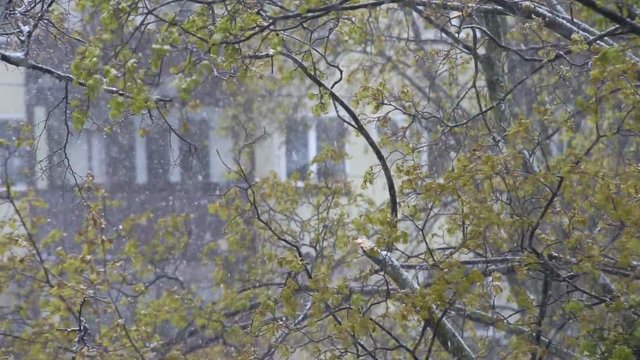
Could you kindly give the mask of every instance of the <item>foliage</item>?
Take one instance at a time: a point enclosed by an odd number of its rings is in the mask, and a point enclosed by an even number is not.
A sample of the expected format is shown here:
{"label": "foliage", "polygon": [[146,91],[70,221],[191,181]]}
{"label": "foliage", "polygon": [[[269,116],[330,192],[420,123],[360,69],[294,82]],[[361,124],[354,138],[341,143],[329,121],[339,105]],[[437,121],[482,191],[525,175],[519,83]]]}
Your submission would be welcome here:
{"label": "foliage", "polygon": [[[127,213],[118,200],[89,176],[76,178],[75,194],[85,213],[78,229],[47,227],[47,204],[36,190],[17,194],[5,173],[3,200],[12,215],[2,218],[0,293],[6,306],[0,319],[0,354],[9,358],[303,358],[596,358],[629,359],[638,356],[640,224],[639,110],[640,32],[635,1],[602,2],[440,1],[244,1],[80,0],[65,4],[49,1],[7,5],[1,17],[9,48],[0,52],[0,61],[64,83],[64,114],[46,122],[66,124],[66,131],[77,132],[87,127],[96,111],[109,115],[103,132],[126,127],[132,116],[148,116],[153,126],[168,127],[178,135],[189,133],[188,116],[176,128],[164,118],[173,111],[184,113],[224,103],[222,132],[236,141],[227,190],[208,205],[209,216],[224,223],[192,251],[195,212],[181,211],[158,216],[152,209],[111,222],[108,213]],[[271,135],[283,132],[287,118],[308,115],[334,117],[354,133],[353,146],[365,145],[376,163],[354,180],[322,181],[299,174],[285,180],[274,174],[255,179],[255,156]],[[325,148],[313,162],[361,161],[355,153]],[[0,142],[8,155],[38,143],[37,135]],[[53,43],[61,44],[54,57],[49,49]]]}

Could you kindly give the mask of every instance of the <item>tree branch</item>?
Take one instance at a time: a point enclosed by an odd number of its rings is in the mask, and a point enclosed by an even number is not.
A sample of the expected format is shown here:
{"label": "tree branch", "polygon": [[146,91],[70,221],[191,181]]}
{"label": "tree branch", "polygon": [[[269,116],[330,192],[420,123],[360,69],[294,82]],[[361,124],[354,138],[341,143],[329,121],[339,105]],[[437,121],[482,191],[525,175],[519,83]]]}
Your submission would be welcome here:
{"label": "tree branch", "polygon": [[591,0],[577,0],[575,1],[590,9],[594,11],[613,22],[627,29],[636,35],[640,35],[640,26],[631,20],[605,7],[598,5],[595,1]]}
{"label": "tree branch", "polygon": [[[461,306],[456,305],[451,308],[452,311],[472,321],[493,327],[512,335],[522,335],[526,336],[532,341],[536,341],[536,334],[523,327],[510,324],[503,319],[477,310],[469,310]],[[542,336],[540,338],[540,343],[546,347],[550,353],[563,359],[585,359],[585,357],[580,356],[572,351],[552,342],[549,338]]]}
{"label": "tree branch", "polygon": [[[400,289],[405,290],[417,291],[419,288],[408,273],[402,269],[399,263],[387,252],[379,250],[374,244],[364,237],[360,237],[355,242],[360,246],[363,252],[368,258],[382,269],[384,273],[392,279],[397,284]],[[441,318],[441,312],[433,305],[429,305],[429,319],[441,319],[437,323],[430,321],[429,325],[441,346],[449,353],[458,359],[475,359],[474,355],[468,346],[451,325],[444,317]]]}
{"label": "tree branch", "polygon": [[297,58],[293,55],[287,52],[280,52],[279,54],[289,59],[315,84],[329,93],[332,99],[342,107],[352,120],[356,126],[359,133],[363,136],[375,155],[383,171],[387,185],[389,196],[391,216],[397,221],[398,213],[397,194],[392,174],[389,166],[387,163],[384,155],[363,124],[358,117],[354,110],[336,93],[314,74]]}
{"label": "tree branch", "polygon": [[[37,63],[30,60],[22,53],[0,52],[0,61],[17,67],[36,71],[51,76],[60,82],[71,83],[86,88],[87,86],[86,82],[79,80],[71,75]],[[132,95],[118,88],[106,86],[102,88],[105,93],[120,96],[126,98],[131,98]],[[157,97],[153,97],[154,102],[162,103],[171,102],[172,98]]]}

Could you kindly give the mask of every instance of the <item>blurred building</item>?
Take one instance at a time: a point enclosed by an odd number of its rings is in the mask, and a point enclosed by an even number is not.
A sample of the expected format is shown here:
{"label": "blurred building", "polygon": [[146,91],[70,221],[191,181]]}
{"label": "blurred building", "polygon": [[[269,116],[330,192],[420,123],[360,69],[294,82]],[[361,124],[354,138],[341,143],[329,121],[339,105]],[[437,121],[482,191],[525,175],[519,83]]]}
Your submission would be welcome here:
{"label": "blurred building", "polygon": [[[165,119],[131,116],[115,121],[108,117],[108,97],[94,103],[84,127],[79,130],[72,128],[68,100],[78,96],[62,83],[45,74],[1,65],[0,70],[0,133],[11,145],[23,130],[20,124],[29,124],[36,141],[30,146],[14,151],[12,146],[3,147],[2,166],[7,175],[0,176],[0,183],[10,182],[13,190],[35,189],[49,206],[42,214],[48,217],[46,224],[39,232],[43,235],[53,228],[62,229],[72,240],[87,212],[75,190],[89,175],[112,199],[120,201],[120,206],[106,213],[108,224],[115,227],[129,215],[148,211],[159,217],[176,213],[190,213],[191,240],[193,255],[205,244],[219,237],[221,229],[219,221],[208,214],[207,207],[228,187],[227,166],[233,166],[237,157],[232,136],[221,132],[218,127],[223,109],[206,104],[196,111],[189,112],[186,127],[173,112]],[[274,172],[283,180],[294,176],[299,180],[326,181],[353,181],[356,189],[367,168],[376,162],[366,143],[334,117],[317,118],[302,115],[288,119],[285,125],[266,129],[267,133],[257,144],[253,152],[252,177],[258,179]],[[312,164],[313,160],[326,146],[349,154],[344,160],[336,163]],[[379,181],[367,192],[385,201],[384,181]]]}

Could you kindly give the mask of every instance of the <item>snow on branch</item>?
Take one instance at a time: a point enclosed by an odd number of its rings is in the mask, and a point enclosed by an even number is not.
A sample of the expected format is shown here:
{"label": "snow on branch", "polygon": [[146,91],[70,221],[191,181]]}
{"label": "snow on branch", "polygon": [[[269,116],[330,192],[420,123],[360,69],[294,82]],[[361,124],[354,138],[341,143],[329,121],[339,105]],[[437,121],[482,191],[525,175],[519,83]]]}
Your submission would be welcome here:
{"label": "snow on branch", "polygon": [[[51,76],[57,80],[63,82],[76,84],[82,87],[87,87],[86,82],[79,80],[71,75],[40,64],[29,60],[24,53],[16,52],[0,52],[0,61],[10,65],[40,72]],[[130,94],[118,88],[105,86],[103,89],[106,93],[127,98],[131,98]],[[155,97],[152,99],[156,102],[170,102],[171,98]]]}
{"label": "snow on branch", "polygon": [[[361,236],[355,241],[360,247],[365,255],[373,262],[380,267],[382,271],[394,281],[400,289],[405,290],[417,291],[419,287],[417,283],[412,280],[410,276],[391,255],[390,253],[379,249],[365,237]],[[442,314],[434,305],[429,305],[429,325],[441,346],[449,353],[457,359],[475,359],[474,355],[468,346]]]}

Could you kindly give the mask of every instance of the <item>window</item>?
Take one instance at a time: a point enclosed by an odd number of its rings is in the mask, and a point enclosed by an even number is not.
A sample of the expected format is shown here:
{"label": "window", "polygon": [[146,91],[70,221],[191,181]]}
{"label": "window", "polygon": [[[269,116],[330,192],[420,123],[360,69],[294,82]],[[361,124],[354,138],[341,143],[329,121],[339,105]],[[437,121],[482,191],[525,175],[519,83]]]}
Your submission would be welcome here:
{"label": "window", "polygon": [[344,159],[346,130],[343,123],[337,118],[310,119],[287,120],[286,129],[285,146],[286,178],[294,177],[301,180],[306,180],[310,175],[319,181],[328,180],[344,180],[346,176],[346,165]]}
{"label": "window", "polygon": [[21,127],[23,123],[12,120],[0,120],[0,191],[3,191],[8,181],[13,190],[25,190],[28,180],[29,163],[28,150],[21,140]]}
{"label": "window", "polygon": [[310,151],[310,128],[308,122],[301,120],[289,120],[286,124],[286,139],[285,137],[286,149],[285,155],[286,161],[286,177],[289,178],[296,176],[300,179],[306,179],[309,171],[309,164],[312,157]]}
{"label": "window", "polygon": [[323,119],[317,123],[316,128],[317,141],[316,146],[318,155],[325,155],[326,160],[317,163],[317,173],[318,179],[346,180],[346,164],[344,159],[345,151],[345,138],[346,130],[344,125],[340,119],[334,118],[330,119]]}
{"label": "window", "polygon": [[164,127],[157,127],[153,128],[150,128],[144,139],[144,151],[146,154],[146,177],[143,177],[156,186],[163,185],[169,181],[168,174],[172,167],[170,163],[169,134],[168,130]]}

